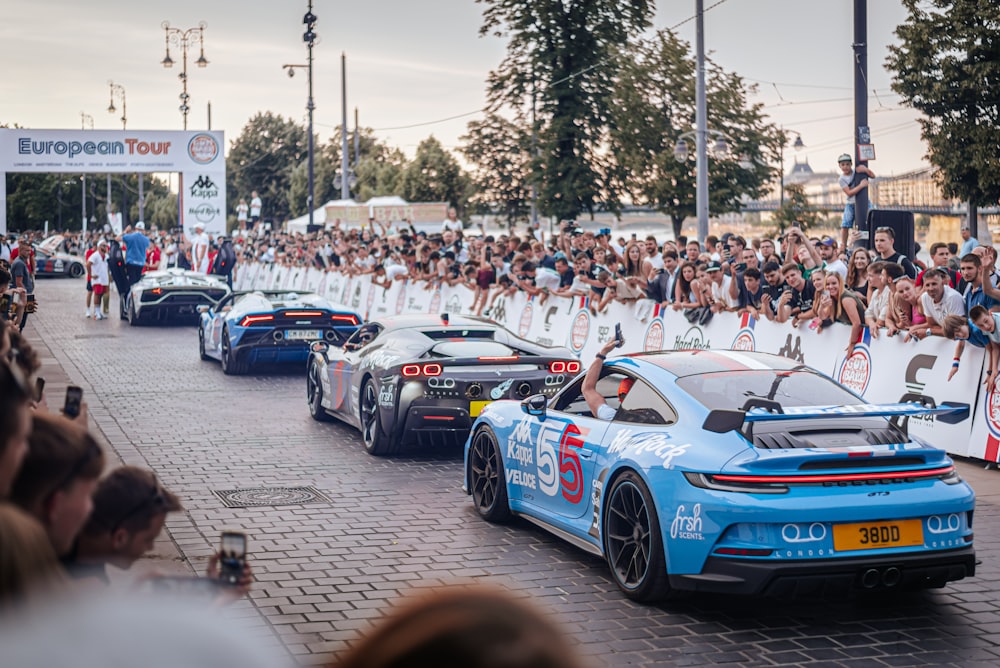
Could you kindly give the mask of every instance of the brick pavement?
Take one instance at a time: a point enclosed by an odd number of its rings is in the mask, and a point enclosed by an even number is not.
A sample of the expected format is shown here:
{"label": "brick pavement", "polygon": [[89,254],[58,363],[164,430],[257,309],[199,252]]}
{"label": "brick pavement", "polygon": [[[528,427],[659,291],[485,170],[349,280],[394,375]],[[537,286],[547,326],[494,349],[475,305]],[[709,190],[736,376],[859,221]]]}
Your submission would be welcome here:
{"label": "brick pavement", "polygon": [[[1000,664],[1000,645],[992,634],[1000,631],[1000,570],[995,559],[1000,549],[1000,495],[994,491],[1000,475],[973,462],[958,463],[979,494],[976,543],[981,562],[977,577],[934,592],[836,602],[778,602],[715,596],[651,607],[636,605],[618,594],[602,561],[565,544],[523,521],[500,527],[480,521],[461,489],[461,452],[419,452],[386,461],[365,455],[357,434],[343,425],[312,422],[304,401],[304,378],[294,372],[227,378],[215,363],[199,361],[194,327],[131,328],[116,317],[101,323],[82,319],[82,281],[42,280],[37,284],[41,307],[29,327],[29,336],[42,343],[49,400],[56,405],[69,381],[84,387],[94,424],[119,461],[148,466],[185,501],[187,512],[169,519],[167,535],[148,566],[192,572],[202,570],[223,529],[244,529],[258,581],[250,601],[236,612],[263,635],[279,642],[304,665],[321,664],[361,635],[401,593],[460,581],[498,584],[550,611],[593,665],[888,666],[995,666]],[[333,500],[329,504],[237,509],[225,508],[212,491],[245,487],[313,485]]]}

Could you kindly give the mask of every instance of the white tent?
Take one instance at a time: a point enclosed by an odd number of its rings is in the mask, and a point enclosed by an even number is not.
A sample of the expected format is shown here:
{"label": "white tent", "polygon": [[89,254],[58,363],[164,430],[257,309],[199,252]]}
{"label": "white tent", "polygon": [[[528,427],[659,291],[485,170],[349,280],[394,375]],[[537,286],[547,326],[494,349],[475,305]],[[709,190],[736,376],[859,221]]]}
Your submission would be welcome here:
{"label": "white tent", "polygon": [[370,207],[383,206],[404,206],[409,203],[401,197],[397,196],[381,196],[377,197],[373,197],[364,204]]}
{"label": "white tent", "polygon": [[[333,206],[357,206],[358,203],[350,199],[339,199],[330,201],[313,211],[313,220],[314,224],[325,226],[326,220],[326,207]],[[287,232],[291,233],[295,232],[302,233],[306,233],[310,215],[306,214],[295,219],[288,221],[285,226]]]}

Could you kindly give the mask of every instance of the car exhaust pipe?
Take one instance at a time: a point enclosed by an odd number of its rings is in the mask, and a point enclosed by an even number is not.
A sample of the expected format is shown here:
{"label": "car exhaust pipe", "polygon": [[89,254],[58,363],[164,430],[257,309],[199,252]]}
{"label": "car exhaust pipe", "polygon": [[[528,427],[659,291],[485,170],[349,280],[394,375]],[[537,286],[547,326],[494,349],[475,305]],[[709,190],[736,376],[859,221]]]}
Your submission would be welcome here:
{"label": "car exhaust pipe", "polygon": [[877,586],[881,580],[879,571],[875,569],[869,569],[861,576],[861,584],[866,589],[871,589]]}
{"label": "car exhaust pipe", "polygon": [[336,336],[336,332],[332,330],[327,330],[324,334],[324,338],[328,340],[332,341],[334,340]]}
{"label": "car exhaust pipe", "polygon": [[901,572],[899,568],[895,567],[888,567],[883,574],[882,579],[883,585],[890,588],[895,586],[901,581]]}
{"label": "car exhaust pipe", "polygon": [[531,385],[527,382],[522,382],[516,387],[516,392],[519,397],[524,398],[530,395],[532,390]]}
{"label": "car exhaust pipe", "polygon": [[472,383],[467,389],[467,396],[473,399],[477,398],[482,395],[483,389],[481,384],[477,383]]}
{"label": "car exhaust pipe", "polygon": [[280,331],[274,331],[272,335],[273,339],[276,341],[282,341],[284,337],[283,333]]}

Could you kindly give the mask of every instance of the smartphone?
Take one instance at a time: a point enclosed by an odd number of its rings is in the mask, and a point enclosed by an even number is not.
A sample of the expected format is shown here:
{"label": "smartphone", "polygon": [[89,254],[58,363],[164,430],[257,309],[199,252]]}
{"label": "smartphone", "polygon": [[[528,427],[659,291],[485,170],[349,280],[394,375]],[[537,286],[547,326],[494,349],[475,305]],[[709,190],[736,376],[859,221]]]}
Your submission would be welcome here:
{"label": "smartphone", "polygon": [[616,347],[619,348],[623,346],[625,341],[622,332],[620,323],[617,323],[615,327],[615,335]]}
{"label": "smartphone", "polygon": [[83,389],[73,385],[67,387],[63,410],[63,414],[70,419],[74,419],[79,416],[81,408]]}
{"label": "smartphone", "polygon": [[492,258],[492,251],[491,247],[487,246],[485,249],[485,261],[487,262],[491,262]]}
{"label": "smartphone", "polygon": [[631,239],[634,240],[638,239],[637,238],[637,234],[636,233],[632,233],[631,235]]}
{"label": "smartphone", "polygon": [[45,383],[45,379],[41,377],[37,377],[35,382],[34,397],[36,402],[41,401],[44,389]]}
{"label": "smartphone", "polygon": [[221,534],[220,549],[220,559],[219,563],[220,571],[219,577],[222,582],[229,585],[237,585],[241,579],[246,562],[246,537],[245,533],[228,531]]}

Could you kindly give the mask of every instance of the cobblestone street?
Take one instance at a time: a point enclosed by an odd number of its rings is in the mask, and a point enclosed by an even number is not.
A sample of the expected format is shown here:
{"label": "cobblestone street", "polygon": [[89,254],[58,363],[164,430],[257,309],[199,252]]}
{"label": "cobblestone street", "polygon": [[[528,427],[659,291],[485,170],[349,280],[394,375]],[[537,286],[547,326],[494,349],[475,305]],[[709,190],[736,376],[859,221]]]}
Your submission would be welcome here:
{"label": "cobblestone street", "polygon": [[[199,361],[195,327],[130,327],[114,313],[109,321],[84,320],[84,281],[67,279],[38,281],[39,312],[30,319],[27,334],[42,345],[49,406],[59,407],[66,383],[82,385],[93,423],[113,451],[110,459],[152,468],[163,483],[182,498],[187,510],[168,519],[169,540],[163,541],[149,566],[201,573],[222,529],[244,530],[257,581],[249,604],[239,606],[239,614],[281,643],[303,664],[320,664],[361,634],[402,592],[454,582],[493,583],[529,598],[556,617],[582,652],[597,666],[647,665],[834,666],[1000,666],[1000,498],[995,491],[1000,474],[971,461],[959,465],[980,496],[975,519],[978,575],[935,592],[838,602],[780,602],[712,596],[652,607],[632,603],[618,592],[603,562],[522,521],[499,527],[480,520],[461,488],[461,450],[421,452],[385,460],[366,455],[356,431],[338,423],[322,424],[310,419],[305,400],[305,380],[300,370],[240,377],[225,376],[217,363]],[[234,489],[313,486],[330,502],[228,509],[214,492]]]}

